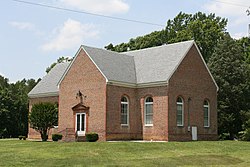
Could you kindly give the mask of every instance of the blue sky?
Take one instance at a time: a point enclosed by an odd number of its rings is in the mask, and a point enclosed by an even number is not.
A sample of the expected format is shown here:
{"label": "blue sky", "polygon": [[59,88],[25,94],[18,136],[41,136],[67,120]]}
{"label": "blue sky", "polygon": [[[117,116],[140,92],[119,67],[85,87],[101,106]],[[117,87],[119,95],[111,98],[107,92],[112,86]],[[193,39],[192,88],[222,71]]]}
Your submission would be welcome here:
{"label": "blue sky", "polygon": [[[163,27],[152,25],[142,24],[110,19],[89,15],[58,10],[44,7],[35,6],[10,0],[1,1],[0,10],[0,74],[8,78],[11,82],[15,82],[24,78],[28,79],[32,78],[36,79],[41,78],[46,74],[45,69],[51,64],[56,61],[58,57],[65,56],[73,57],[81,44],[102,48],[110,43],[117,44],[130,41],[129,39],[155,31],[163,29]],[[214,13],[218,16],[228,18],[228,25],[227,29],[233,38],[238,38],[248,35],[248,25],[250,22],[250,16],[247,16],[246,11],[250,5],[250,0],[232,0],[228,1],[224,0],[168,0],[105,0],[23,0],[25,1],[60,7],[74,10],[87,12],[148,22],[164,25],[168,19],[172,19],[181,11],[185,13],[193,14],[199,11],[206,13]]]}

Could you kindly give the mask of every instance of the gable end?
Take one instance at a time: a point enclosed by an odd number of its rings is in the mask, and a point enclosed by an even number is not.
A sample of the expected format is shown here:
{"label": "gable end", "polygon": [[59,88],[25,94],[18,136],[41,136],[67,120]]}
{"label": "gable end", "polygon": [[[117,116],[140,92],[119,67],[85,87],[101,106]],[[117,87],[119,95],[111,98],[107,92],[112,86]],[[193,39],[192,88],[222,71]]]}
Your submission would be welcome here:
{"label": "gable end", "polygon": [[91,57],[84,48],[85,47],[81,46],[80,47],[74,57],[74,58],[68,67],[65,71],[63,75],[59,81],[57,85],[59,88],[59,86],[67,74],[68,72],[71,68],[71,67],[75,61],[76,59],[80,54],[81,50],[83,50],[89,58],[94,65],[95,65],[98,70],[102,75],[105,79],[107,84],[108,80],[106,76],[104,74],[96,64]]}
{"label": "gable end", "polygon": [[198,47],[194,41],[192,45],[190,45],[190,47],[186,52],[178,64],[172,72],[172,74],[170,76],[167,81],[169,81],[171,79],[175,72],[177,70],[181,63],[187,55],[190,50],[192,47],[193,46],[195,46],[196,51],[197,49],[198,54],[200,57],[203,63],[203,64],[205,67],[208,73],[216,87],[217,93],[219,89],[219,88],[209,69],[208,68],[207,64],[206,64],[204,59],[201,54],[200,49],[199,51]]}

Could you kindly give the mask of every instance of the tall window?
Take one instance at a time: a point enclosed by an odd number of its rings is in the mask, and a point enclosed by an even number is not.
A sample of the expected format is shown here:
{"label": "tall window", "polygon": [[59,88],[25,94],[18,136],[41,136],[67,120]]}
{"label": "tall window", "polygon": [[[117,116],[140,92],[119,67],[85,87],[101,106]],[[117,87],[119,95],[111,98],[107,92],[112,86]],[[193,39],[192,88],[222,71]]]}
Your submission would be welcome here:
{"label": "tall window", "polygon": [[76,113],[76,130],[78,135],[85,135],[86,127],[86,114],[84,113]]}
{"label": "tall window", "polygon": [[145,101],[145,125],[152,126],[153,124],[153,98],[151,97],[147,97]]}
{"label": "tall window", "polygon": [[180,97],[178,97],[177,100],[177,126],[183,126],[184,124],[184,110],[183,99]]}
{"label": "tall window", "polygon": [[204,127],[209,127],[210,125],[208,124],[210,124],[209,120],[210,120],[209,116],[210,118],[209,104],[207,100],[205,100],[203,105],[204,115]]}
{"label": "tall window", "polygon": [[128,112],[129,108],[129,103],[127,98],[123,96],[121,99],[121,124],[124,125],[128,125],[129,123],[129,110]]}

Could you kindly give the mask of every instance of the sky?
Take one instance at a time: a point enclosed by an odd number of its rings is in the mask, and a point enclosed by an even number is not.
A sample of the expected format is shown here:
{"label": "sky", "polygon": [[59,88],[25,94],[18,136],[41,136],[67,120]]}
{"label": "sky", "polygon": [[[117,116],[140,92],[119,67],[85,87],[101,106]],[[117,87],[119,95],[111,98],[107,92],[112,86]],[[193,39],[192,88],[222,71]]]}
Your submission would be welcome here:
{"label": "sky", "polygon": [[[250,16],[247,16],[246,10],[250,7],[250,0],[146,0],[21,0],[5,0],[0,2],[0,75],[8,78],[10,82],[14,82],[24,79],[36,79],[41,78],[46,74],[45,69],[62,56],[69,57],[73,57],[81,45],[85,45],[102,48],[110,43],[117,44],[130,41],[129,39],[144,35],[154,31],[162,30],[168,19],[172,19],[180,12],[194,14],[200,11],[207,14],[214,13],[218,16],[228,19],[228,23],[227,30],[233,38],[239,39],[244,36],[248,36],[248,26],[250,23]],[[150,23],[146,24],[114,19],[86,14],[84,12],[113,17]],[[45,7],[32,5],[28,2],[68,9],[82,12],[73,12]]]}

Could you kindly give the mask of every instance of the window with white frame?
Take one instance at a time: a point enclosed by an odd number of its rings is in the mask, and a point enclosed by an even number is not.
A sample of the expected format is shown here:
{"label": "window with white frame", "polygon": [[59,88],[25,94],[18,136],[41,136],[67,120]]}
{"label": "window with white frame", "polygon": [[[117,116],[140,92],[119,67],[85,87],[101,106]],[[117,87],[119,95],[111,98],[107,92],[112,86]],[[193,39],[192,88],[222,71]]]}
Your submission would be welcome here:
{"label": "window with white frame", "polygon": [[86,129],[86,114],[84,113],[76,113],[76,130],[77,134],[81,136],[81,135],[85,135]]}
{"label": "window with white frame", "polygon": [[210,121],[208,120],[210,120],[209,116],[210,118],[210,113],[209,102],[206,100],[205,100],[203,105],[204,115],[204,127],[209,127],[210,125]]}
{"label": "window with white frame", "polygon": [[145,101],[145,125],[148,126],[152,126],[153,124],[153,98],[151,97],[147,97]]}
{"label": "window with white frame", "polygon": [[178,97],[177,100],[177,126],[183,126],[184,124],[184,103],[182,98],[180,97]]}
{"label": "window with white frame", "polygon": [[121,99],[121,125],[128,125],[129,123],[129,102],[127,97],[123,96]]}

